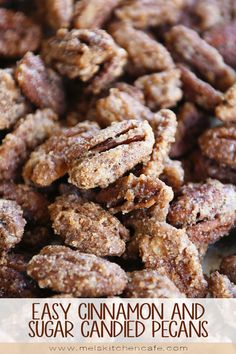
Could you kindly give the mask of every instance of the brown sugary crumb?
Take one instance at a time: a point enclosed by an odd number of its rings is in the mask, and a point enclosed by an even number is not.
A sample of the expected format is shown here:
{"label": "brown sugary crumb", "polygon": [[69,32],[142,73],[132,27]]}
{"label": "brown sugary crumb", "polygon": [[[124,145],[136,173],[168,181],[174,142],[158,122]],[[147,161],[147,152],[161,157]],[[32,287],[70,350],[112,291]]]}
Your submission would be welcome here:
{"label": "brown sugary crumb", "polygon": [[126,63],[127,55],[125,50],[117,46],[111,36],[103,30],[97,29],[92,30],[86,29],[74,29],[70,31],[63,29],[57,31],[56,36],[52,37],[45,43],[43,53],[46,63],[53,66],[60,74],[71,79],[80,78],[81,81],[86,82],[90,80],[88,89],[95,94],[97,94],[103,89],[109,86],[109,84],[122,74],[123,68]]}
{"label": "brown sugary crumb", "polygon": [[167,45],[176,60],[185,63],[198,72],[202,77],[216,88],[223,91],[228,89],[236,80],[236,75],[233,69],[224,63],[224,60],[218,51],[199,36],[197,32],[182,25],[178,25],[171,29],[166,36]]}
{"label": "brown sugary crumb", "polygon": [[128,22],[137,28],[144,28],[152,26],[158,26],[164,24],[172,24],[177,22],[180,17],[181,11],[185,3],[185,0],[125,0],[121,5],[115,12],[116,15],[120,20]]}
{"label": "brown sugary crumb", "polygon": [[178,124],[174,142],[171,147],[170,156],[174,158],[179,158],[191,151],[197,144],[197,139],[205,129],[209,127],[209,117],[202,112],[192,103],[187,102],[182,105],[177,113]]}
{"label": "brown sugary crumb", "polygon": [[30,101],[40,109],[46,108],[50,108],[60,115],[64,113],[65,109],[65,96],[62,81],[58,74],[51,69],[46,68],[40,56],[37,56],[30,52],[26,52],[28,53],[18,62],[15,72],[15,77],[21,90]]}
{"label": "brown sugary crumb", "polygon": [[112,35],[117,43],[127,51],[128,55],[128,64],[127,69],[130,74],[135,75],[143,75],[148,73],[161,71],[170,69],[174,67],[174,63],[168,50],[161,44],[144,32],[136,29],[132,27],[129,23],[125,22],[118,22],[111,26],[109,30]]}
{"label": "brown sugary crumb", "polygon": [[16,12],[4,8],[0,8],[0,16],[1,20],[0,25],[0,57],[19,57],[24,55],[28,51],[33,51],[37,50],[40,44],[41,38],[41,31],[39,26],[33,23],[31,19],[21,12]]}
{"label": "brown sugary crumb", "polygon": [[236,285],[231,282],[230,282],[229,278],[225,275],[220,274],[217,270],[211,274],[209,281],[209,291],[213,298],[236,298]]}
{"label": "brown sugary crumb", "polygon": [[20,90],[17,86],[14,79],[12,70],[8,69],[0,69],[0,103],[1,101],[0,110],[0,130],[4,129],[8,129],[15,124],[18,119],[30,111],[30,106],[22,94]]}
{"label": "brown sugary crumb", "polygon": [[0,199],[0,250],[7,250],[12,248],[21,241],[23,235],[24,229],[26,223],[23,217],[23,212],[20,206],[15,202],[10,200]]}
{"label": "brown sugary crumb", "polygon": [[0,147],[0,180],[7,179],[14,179],[17,175],[18,171],[27,159],[31,151],[53,133],[56,131],[56,123],[57,117],[55,113],[49,109],[35,111],[35,114],[30,114],[20,120],[15,127],[13,131],[5,136]]}
{"label": "brown sugary crumb", "polygon": [[212,128],[204,132],[199,139],[199,144],[202,154],[207,157],[222,165],[230,168],[235,169],[236,165],[236,126],[233,124],[227,124],[229,125],[224,125]]}
{"label": "brown sugary crumb", "polygon": [[[115,181],[138,164],[147,161],[151,154],[154,142],[154,137],[153,132],[147,121],[141,122],[132,120],[122,122],[113,124],[109,127],[98,132],[90,142],[90,147],[88,151],[77,159],[79,144],[74,146],[74,158],[71,166],[69,170],[69,182],[83,189],[88,189],[98,187],[104,188]],[[71,151],[71,161],[73,157],[73,153]]]}
{"label": "brown sugary crumb", "polygon": [[[65,129],[52,136],[43,144],[39,146],[36,150],[32,152],[23,170],[23,176],[26,182],[30,183],[31,182],[38,186],[48,186],[53,182],[66,174],[68,170],[68,165],[66,159],[70,157],[67,156],[68,150],[76,144],[80,145],[80,154],[84,153],[89,146],[89,138],[93,137],[95,132],[100,129],[95,122],[84,121],[71,128]],[[79,148],[77,151],[79,157]]]}
{"label": "brown sugary crumb", "polygon": [[171,70],[160,72],[162,73],[155,73],[150,75],[146,75],[139,78],[134,82],[136,86],[143,91],[147,105],[150,109],[155,111],[162,108],[169,108],[175,106],[182,98],[182,94],[180,76],[180,71],[177,69],[171,69]]}
{"label": "brown sugary crumb", "polygon": [[185,295],[181,293],[172,281],[167,277],[158,273],[158,271],[146,269],[144,270],[131,272],[127,274],[128,276],[128,282],[124,292],[124,296],[130,298],[185,298]]}
{"label": "brown sugary crumb", "polygon": [[216,117],[225,122],[236,122],[236,84],[234,84],[225,94],[223,100],[223,102],[217,106],[215,111]]}
{"label": "brown sugary crumb", "polygon": [[70,248],[63,246],[47,246],[37,255],[33,257],[28,266],[27,274],[36,280],[41,288],[49,288],[57,292],[68,294],[72,294],[77,297],[98,297],[118,295],[124,290],[127,282],[127,278],[125,272],[117,265],[94,255],[86,254],[71,250]]}
{"label": "brown sugary crumb", "polygon": [[181,162],[177,160],[175,160],[167,159],[164,167],[162,175],[160,177],[167,185],[172,187],[172,188],[175,192],[179,190],[180,188],[184,183],[184,170]]}
{"label": "brown sugary crumb", "polygon": [[221,103],[222,99],[222,93],[216,90],[209,84],[205,82],[200,79],[192,72],[185,66],[179,64],[178,68],[181,70],[181,79],[183,86],[183,90],[185,99],[196,104],[204,109],[212,111],[217,105]]}
{"label": "brown sugary crumb", "polygon": [[220,272],[225,275],[230,279],[230,281],[236,284],[236,255],[232,255],[223,258],[221,263],[220,266]]}
{"label": "brown sugary crumb", "polygon": [[122,0],[82,0],[75,3],[73,18],[73,28],[83,28],[88,29],[101,28],[104,23],[111,17],[113,11],[119,4]]}
{"label": "brown sugary crumb", "polygon": [[204,279],[201,265],[199,260],[199,256],[196,247],[189,239],[185,231],[183,230],[179,230],[164,222],[159,222],[154,219],[143,220],[141,228],[136,232],[139,236],[139,248],[141,256],[146,268],[156,270],[162,275],[168,276],[175,284],[181,292],[185,293],[187,297],[204,297],[206,292],[206,282]]}
{"label": "brown sugary crumb", "polygon": [[145,120],[152,121],[153,113],[141,102],[137,101],[136,97],[133,97],[129,94],[117,88],[112,88],[109,92],[109,96],[99,99],[96,104],[96,119],[99,124],[104,127],[109,126],[111,123],[116,122],[133,119],[140,120]]}
{"label": "brown sugary crumb", "polygon": [[121,212],[124,214],[137,209],[149,208],[158,203],[160,206],[164,200],[173,198],[173,194],[171,188],[165,185],[161,180],[152,178],[144,175],[143,174],[137,177],[131,173],[128,176],[122,177],[115,182],[114,184],[109,186],[105,189],[101,189],[96,198],[97,202],[98,202],[104,205],[108,208],[111,213],[116,213]]}
{"label": "brown sugary crumb", "polygon": [[125,241],[127,241],[129,237],[129,231],[121,224],[119,220],[110,214],[97,204],[84,201],[74,194],[59,196],[54,203],[50,205],[49,209],[53,227],[56,234],[60,235],[65,244],[77,249],[82,252],[90,253],[99,256],[121,256],[125,250]]}
{"label": "brown sugary crumb", "polygon": [[62,28],[66,28],[70,26],[70,22],[71,22],[74,9],[74,5],[73,7],[74,0],[36,0],[37,5],[41,16],[46,20],[47,24],[55,30]]}

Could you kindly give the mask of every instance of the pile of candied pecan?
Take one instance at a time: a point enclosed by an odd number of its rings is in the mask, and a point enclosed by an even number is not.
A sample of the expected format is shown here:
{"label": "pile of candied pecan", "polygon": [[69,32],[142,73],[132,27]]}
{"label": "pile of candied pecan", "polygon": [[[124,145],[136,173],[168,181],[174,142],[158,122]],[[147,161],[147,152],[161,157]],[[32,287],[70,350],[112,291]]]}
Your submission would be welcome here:
{"label": "pile of candied pecan", "polygon": [[209,274],[204,274],[203,262],[210,249],[229,240],[236,246],[236,240],[233,231],[236,225],[236,1],[230,0],[208,0],[0,0],[0,265],[0,297],[165,297],[236,297],[236,256],[232,249],[220,261],[218,266]]}

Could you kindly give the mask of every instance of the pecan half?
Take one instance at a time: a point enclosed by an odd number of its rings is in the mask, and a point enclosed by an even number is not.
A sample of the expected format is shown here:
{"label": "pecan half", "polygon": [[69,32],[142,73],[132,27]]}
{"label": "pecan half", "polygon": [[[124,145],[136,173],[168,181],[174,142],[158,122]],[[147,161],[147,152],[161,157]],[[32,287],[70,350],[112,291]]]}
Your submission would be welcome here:
{"label": "pecan half", "polygon": [[225,64],[222,57],[218,51],[199,36],[197,32],[179,24],[171,29],[166,36],[167,45],[176,60],[185,63],[198,72],[201,76],[203,78],[218,89],[223,91],[229,88],[236,80],[236,75],[233,69]]}
{"label": "pecan half", "polygon": [[129,232],[116,218],[103,209],[97,204],[81,200],[78,196],[70,194],[58,197],[54,203],[49,208],[51,219],[53,223],[53,227],[56,234],[60,235],[66,244],[75,248],[82,252],[94,254],[98,256],[119,256],[123,254],[125,250],[125,242],[129,237]]}
{"label": "pecan half", "polygon": [[160,179],[165,182],[168,186],[171,186],[174,191],[178,191],[183,184],[184,182],[184,177],[185,175],[183,167],[181,162],[177,160],[172,160],[168,158],[165,163],[164,167],[163,172],[160,176]]}
{"label": "pecan half", "polygon": [[235,84],[225,93],[224,98],[222,104],[220,104],[217,106],[215,111],[216,117],[223,121],[228,122],[236,122],[236,84]]}
{"label": "pecan half", "polygon": [[234,255],[230,256],[224,257],[220,265],[220,271],[221,273],[227,275],[231,282],[232,282],[236,284],[236,255]]}
{"label": "pecan half", "polygon": [[171,69],[171,70],[160,72],[162,73],[155,73],[150,75],[146,75],[139,78],[135,81],[135,86],[142,90],[144,94],[147,106],[152,110],[156,111],[161,108],[169,108],[175,106],[182,98],[182,94],[180,76],[180,71],[177,69]]}
{"label": "pecan half", "polygon": [[74,8],[73,4],[75,0],[36,0],[36,2],[38,6],[40,15],[44,18],[49,26],[56,30],[61,28],[65,28],[69,27],[72,19]]}
{"label": "pecan half", "polygon": [[0,180],[5,179],[13,179],[17,177],[18,171],[27,159],[31,151],[53,133],[55,132],[57,116],[49,108],[44,110],[37,110],[35,114],[30,114],[20,120],[13,131],[5,136],[0,147]]}
{"label": "pecan half", "polygon": [[20,206],[15,202],[10,200],[0,199],[0,250],[6,250],[10,249],[14,246],[21,241],[23,235],[24,229],[26,223],[23,217],[23,212]]}
{"label": "pecan half", "polygon": [[37,50],[40,44],[41,38],[41,31],[39,26],[33,23],[31,19],[21,12],[15,12],[4,8],[0,8],[0,16],[1,20],[0,25],[0,57],[19,57],[24,55],[28,51],[33,51]]}
{"label": "pecan half", "polygon": [[80,144],[80,149],[77,150],[78,155],[85,152],[89,145],[89,138],[93,137],[95,132],[99,130],[98,125],[94,122],[84,121],[71,128],[65,129],[52,136],[43,144],[33,151],[23,170],[23,177],[27,183],[33,182],[36,186],[48,186],[53,182],[66,174],[68,170],[68,165],[66,159],[67,151],[76,144]]}
{"label": "pecan half", "polygon": [[209,281],[209,291],[213,298],[236,298],[236,285],[231,282],[230,282],[229,278],[225,275],[220,274],[217,270],[211,274]]}
{"label": "pecan half", "polygon": [[72,163],[69,172],[69,182],[83,189],[88,189],[98,187],[104,188],[114,182],[126,172],[130,170],[139,163],[147,161],[151,153],[154,142],[154,137],[153,132],[150,126],[146,121],[142,122],[131,120],[113,124],[109,127],[98,132],[90,142],[90,147],[88,151],[77,159],[78,153],[78,148],[80,151],[80,144],[74,146],[70,153]]}
{"label": "pecan half", "polygon": [[16,84],[12,74],[12,70],[8,69],[0,69],[0,103],[1,101],[0,110],[0,130],[8,129],[15,124],[18,119],[30,111],[30,105],[29,105],[19,89]]}
{"label": "pecan half", "polygon": [[87,82],[90,80],[87,90],[91,90],[93,93],[98,94],[103,89],[109,86],[110,83],[120,76],[126,63],[127,54],[125,50],[117,46],[111,36],[103,30],[97,29],[93,30],[83,29],[69,31],[65,29],[57,30],[56,36],[51,38],[45,43],[43,52],[46,63],[50,64],[61,74],[71,79],[80,78],[83,82]]}
{"label": "pecan half", "polygon": [[36,280],[41,288],[45,288],[47,287],[57,292],[68,294],[78,297],[93,297],[112,296],[122,293],[126,285],[127,279],[125,272],[117,265],[94,255],[86,254],[71,250],[70,248],[62,246],[48,246],[43,248],[39,254],[33,257],[29,263],[27,272],[29,276]]}
{"label": "pecan half", "polygon": [[65,96],[62,81],[58,74],[52,70],[45,67],[44,63],[40,57],[41,56],[35,56],[33,53],[29,52],[18,62],[15,72],[15,77],[22,91],[29,100],[40,109],[46,108],[50,108],[59,114],[63,114],[65,110]]}

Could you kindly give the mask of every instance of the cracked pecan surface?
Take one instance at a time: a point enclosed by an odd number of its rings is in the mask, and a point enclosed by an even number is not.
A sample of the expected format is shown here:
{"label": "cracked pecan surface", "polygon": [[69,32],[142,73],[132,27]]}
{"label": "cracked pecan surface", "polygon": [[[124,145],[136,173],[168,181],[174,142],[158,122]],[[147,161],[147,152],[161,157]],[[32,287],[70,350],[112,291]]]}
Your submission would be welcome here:
{"label": "cracked pecan surface", "polygon": [[236,122],[236,84],[234,84],[225,94],[223,98],[223,102],[217,106],[215,111],[216,117],[225,122]]}
{"label": "cracked pecan surface", "polygon": [[118,295],[123,291],[126,285],[127,279],[125,272],[116,264],[108,261],[97,256],[78,252],[64,246],[47,246],[37,255],[32,258],[27,268],[27,272],[32,278],[36,280],[41,288],[49,288],[57,292],[68,294],[72,294],[76,297],[97,297]]}
{"label": "cracked pecan surface", "polygon": [[54,203],[49,208],[53,228],[56,234],[60,235],[66,244],[75,248],[82,252],[91,253],[100,256],[119,256],[125,252],[125,241],[127,241],[129,237],[129,231],[120,223],[118,219],[111,215],[99,205],[94,203],[81,200],[78,196],[70,194],[58,197]]}
{"label": "cracked pecan surface", "polygon": [[236,298],[236,285],[232,283],[226,275],[221,274],[217,271],[216,271],[211,274],[209,281],[209,291],[213,298]]}
{"label": "cracked pecan surface", "polygon": [[100,187],[104,188],[115,181],[139,163],[147,161],[150,156],[154,142],[154,137],[153,132],[147,121],[141,122],[132,120],[114,124],[109,127],[98,132],[90,142],[90,147],[88,151],[77,159],[79,145],[74,147],[74,155],[71,151],[71,159],[75,156],[69,171],[69,182],[80,188],[85,189]]}

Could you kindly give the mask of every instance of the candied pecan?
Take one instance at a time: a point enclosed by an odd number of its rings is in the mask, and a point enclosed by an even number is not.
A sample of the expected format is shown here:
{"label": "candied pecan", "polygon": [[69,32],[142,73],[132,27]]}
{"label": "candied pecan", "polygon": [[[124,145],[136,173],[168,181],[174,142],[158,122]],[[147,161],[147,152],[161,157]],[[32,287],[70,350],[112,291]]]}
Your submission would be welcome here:
{"label": "candied pecan", "polygon": [[184,230],[179,230],[164,222],[159,222],[154,219],[143,220],[143,224],[137,233],[139,234],[139,247],[141,256],[146,268],[155,269],[162,275],[166,275],[173,281],[180,291],[184,293],[189,297],[201,297],[205,296],[206,288],[206,283],[203,276],[202,269],[196,247],[189,239]]}
{"label": "candied pecan", "polygon": [[82,252],[94,254],[98,256],[119,256],[125,252],[125,242],[129,236],[128,230],[122,225],[118,219],[111,215],[100,206],[92,202],[87,202],[82,200],[75,194],[59,196],[54,203],[49,208],[51,219],[53,223],[53,227],[56,234],[60,235],[66,245],[72,246]]}
{"label": "candied pecan", "polygon": [[0,25],[0,57],[19,57],[24,55],[28,51],[33,51],[38,49],[41,39],[41,31],[39,26],[33,23],[31,19],[21,12],[15,12],[4,8],[0,8],[0,16],[1,20]]}
{"label": "candied pecan", "polygon": [[181,72],[181,79],[183,86],[183,90],[185,99],[198,105],[203,108],[207,110],[213,110],[217,105],[221,103],[222,99],[222,93],[216,90],[209,84],[205,82],[200,79],[192,72],[185,66],[179,65],[178,67]]}
{"label": "candied pecan", "polygon": [[99,99],[96,104],[96,119],[99,124],[104,127],[109,126],[113,122],[118,122],[126,120],[134,119],[139,120],[146,120],[151,121],[153,114],[150,110],[141,103],[127,93],[116,88],[111,88],[107,97]]}
{"label": "candied pecan", "polygon": [[66,28],[70,26],[70,23],[72,19],[73,11],[73,6],[74,0],[36,0],[39,10],[41,16],[46,19],[47,24],[51,27],[56,30],[62,28]]}
{"label": "candied pecan", "polygon": [[236,285],[231,282],[230,282],[229,278],[225,275],[220,274],[217,270],[211,274],[209,281],[209,291],[213,298],[236,298]]}
{"label": "candied pecan", "polygon": [[159,177],[169,186],[171,186],[174,191],[178,191],[183,184],[184,182],[184,170],[181,162],[177,160],[172,160],[168,158],[165,163],[162,175]]}
{"label": "candied pecan", "polygon": [[161,275],[157,272],[159,271],[146,269],[144,270],[131,272],[127,274],[128,276],[128,282],[124,292],[124,296],[130,298],[185,298],[185,295],[181,293],[175,285],[169,278],[164,275]]}
{"label": "candied pecan", "polygon": [[144,105],[145,105],[145,100],[143,92],[138,88],[132,85],[128,84],[125,82],[118,82],[113,85],[113,86],[119,90],[128,94],[133,98],[135,99]]}
{"label": "candied pecan", "polygon": [[155,139],[155,143],[153,149],[152,155],[151,156],[151,160],[146,163],[143,168],[143,173],[148,175],[153,176],[159,177],[163,170],[170,151],[171,145],[175,140],[175,136],[177,127],[177,123],[176,116],[172,111],[163,109],[155,114],[151,123],[152,128],[154,132]]}
{"label": "candied pecan", "polygon": [[166,36],[167,45],[176,60],[187,64],[194,69],[206,80],[216,88],[223,91],[229,88],[236,80],[236,75],[233,69],[225,64],[222,57],[218,51],[199,36],[197,32],[179,24],[171,29]]}
{"label": "candied pecan", "polygon": [[111,36],[103,30],[97,29],[93,30],[83,29],[69,31],[65,29],[57,30],[56,36],[51,38],[45,43],[43,52],[46,63],[50,64],[61,74],[72,79],[79,78],[84,82],[90,81],[87,90],[91,90],[95,94],[99,93],[104,88],[108,87],[111,82],[122,73],[124,65],[126,64],[127,55],[125,50],[117,46]]}
{"label": "candied pecan", "polygon": [[216,117],[223,121],[228,122],[236,122],[236,84],[235,84],[225,93],[224,97],[223,102],[217,106],[215,111]]}
{"label": "candied pecan", "polygon": [[176,23],[180,17],[182,8],[183,8],[185,1],[183,0],[125,0],[121,5],[115,12],[116,16],[121,20],[131,23],[134,27],[141,28],[145,28],[151,26],[158,26],[166,23],[171,24]]}
{"label": "candied pecan", "polygon": [[137,75],[143,75],[147,73],[156,72],[170,69],[174,67],[173,61],[169,53],[165,47],[160,43],[153,39],[147,34],[142,31],[138,30],[134,28],[128,23],[118,22],[120,23],[116,23],[110,27],[110,32],[114,38],[117,43],[127,51],[129,59],[127,69],[130,74]]}
{"label": "candied pecan", "polygon": [[24,229],[26,223],[23,217],[23,212],[20,206],[15,202],[10,200],[0,199],[0,250],[6,250],[11,248],[21,241],[23,235]]}
{"label": "candied pecan", "polygon": [[73,27],[76,28],[92,29],[97,28],[101,28],[105,22],[107,22],[112,14],[114,10],[119,4],[122,0],[82,0],[75,3],[73,22]]}
{"label": "candied pecan", "polygon": [[13,77],[12,72],[9,68],[4,70],[0,69],[0,103],[1,101],[0,108],[0,130],[9,128],[16,123],[18,119],[30,111],[30,107],[20,90],[17,86]]}
{"label": "candied pecan", "polygon": [[21,243],[24,249],[32,250],[36,250],[40,249],[51,242],[53,233],[50,227],[46,225],[42,224],[43,225],[37,224],[35,225],[31,223],[32,224],[27,224]]}
{"label": "candied pecan", "polygon": [[27,266],[29,261],[32,257],[33,256],[29,253],[25,253],[27,252],[22,253],[8,252],[4,251],[0,256],[0,263],[1,267],[4,266],[11,268],[19,272],[26,272]]}
{"label": "candied pecan", "polygon": [[100,191],[96,197],[97,202],[104,204],[108,208],[111,213],[116,213],[121,212],[124,214],[136,209],[149,208],[153,206],[154,204],[159,203],[159,204],[169,196],[171,200],[173,197],[172,189],[168,187],[163,182],[158,179],[153,179],[150,177],[143,175],[143,174],[137,177],[131,173],[128,176],[122,177],[115,182],[115,183]]}
{"label": "candied pecan", "polygon": [[147,121],[141,122],[131,120],[113,124],[109,127],[98,132],[90,142],[90,149],[77,159],[78,151],[80,151],[80,144],[75,144],[70,153],[72,163],[69,172],[69,182],[83,189],[88,189],[98,187],[104,188],[114,182],[126,172],[130,170],[138,164],[148,160],[152,151],[154,140],[153,132]]}
{"label": "candied pecan", "polygon": [[203,133],[199,139],[199,143],[201,151],[202,151],[203,155],[215,161],[219,164],[232,168],[236,168],[236,126],[233,124],[229,124],[231,125],[220,126],[212,128]]}
{"label": "candied pecan", "polygon": [[47,287],[57,292],[61,292],[67,294],[71,294],[77,297],[97,297],[110,296],[122,293],[126,285],[127,279],[125,272],[117,265],[94,255],[81,253],[64,246],[48,246],[43,248],[39,254],[33,257],[28,266],[28,273],[32,278],[36,280],[41,288],[45,288]]}
{"label": "candied pecan", "polygon": [[15,77],[22,91],[29,100],[39,108],[50,108],[59,114],[63,114],[65,110],[65,98],[62,81],[58,74],[51,69],[46,68],[40,56],[35,56],[33,53],[29,52],[21,59],[17,65],[15,72]]}
{"label": "candied pecan", "polygon": [[228,24],[224,24],[216,27],[207,32],[204,33],[204,38],[209,44],[217,49],[220,53],[224,59],[226,63],[234,68],[236,68],[236,60],[235,56],[236,44],[236,21],[233,22]]}
{"label": "candied pecan", "polygon": [[220,272],[224,274],[225,275],[227,275],[231,282],[235,283],[236,285],[236,255],[232,255],[230,256],[224,257],[220,265]]}
{"label": "candied pecan", "polygon": [[0,180],[5,179],[14,179],[17,175],[18,171],[22,165],[28,157],[31,151],[45,139],[55,132],[57,116],[49,108],[44,110],[37,110],[35,114],[30,114],[20,120],[13,131],[5,136],[0,147]]}
{"label": "candied pecan", "polygon": [[177,158],[182,156],[189,152],[197,143],[197,139],[204,130],[209,127],[209,117],[204,114],[200,111],[197,108],[193,103],[185,102],[180,108],[177,114],[177,118],[178,122],[175,140],[171,147],[170,156],[174,158]]}
{"label": "candied pecan", "polygon": [[21,206],[23,213],[25,219],[30,222],[37,222],[44,223],[48,221],[48,209],[47,211],[48,202],[46,198],[39,192],[32,187],[28,186],[24,184],[15,184],[9,181],[2,181],[0,184],[0,197],[3,198],[16,201],[17,204]]}
{"label": "candied pecan", "polygon": [[171,70],[160,72],[162,73],[155,73],[150,75],[146,75],[139,78],[135,81],[135,86],[142,90],[144,94],[147,106],[151,109],[155,111],[161,108],[168,108],[172,107],[176,105],[178,101],[182,99],[182,94],[180,77],[180,73],[179,69],[171,69]]}
{"label": "candied pecan", "polygon": [[46,142],[33,151],[23,170],[23,176],[26,182],[30,183],[30,181],[39,186],[47,186],[67,173],[68,167],[66,160],[66,156],[67,150],[75,144],[81,144],[77,151],[78,155],[84,153],[89,145],[89,138],[92,138],[94,134],[99,128],[96,122],[92,122],[84,121],[71,128],[65,129],[55,135],[50,137]]}

